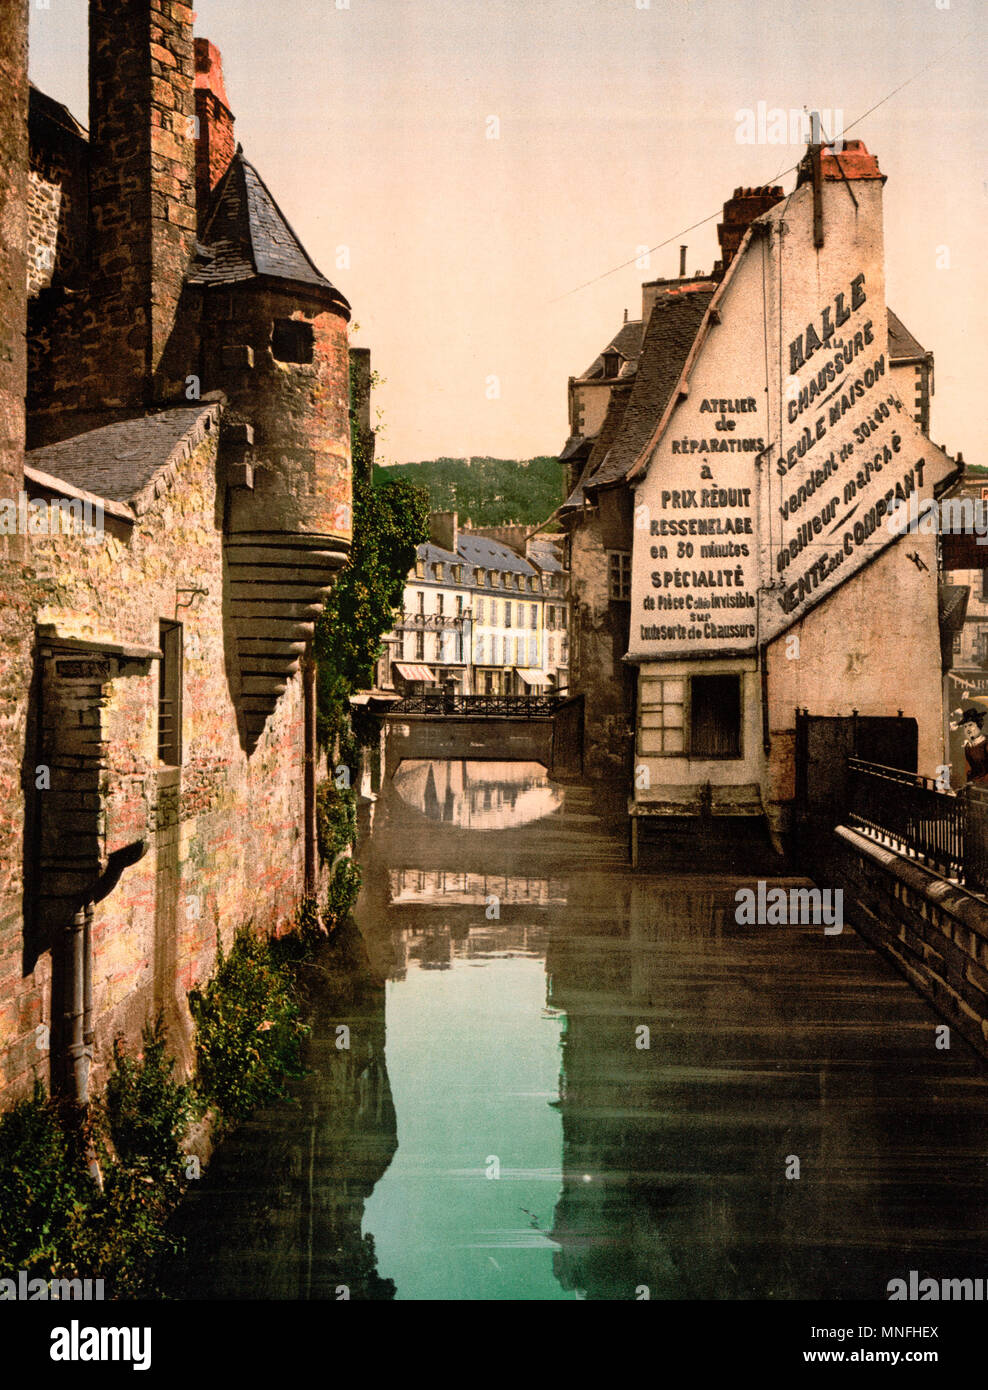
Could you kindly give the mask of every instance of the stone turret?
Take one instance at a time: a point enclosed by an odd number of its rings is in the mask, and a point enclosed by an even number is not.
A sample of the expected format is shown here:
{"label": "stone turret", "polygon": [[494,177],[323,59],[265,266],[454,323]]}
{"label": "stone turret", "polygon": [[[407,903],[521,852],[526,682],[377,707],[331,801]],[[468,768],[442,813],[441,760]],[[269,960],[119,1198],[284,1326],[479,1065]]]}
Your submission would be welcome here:
{"label": "stone turret", "polygon": [[202,292],[201,351],[204,390],[221,389],[227,396],[224,457],[228,485],[226,549],[241,679],[241,705],[249,742],[256,739],[299,663],[337,571],[347,562],[352,530],[348,333],[350,305],[309,259],[259,174],[238,150],[212,198],[203,226],[201,251],[188,283]]}

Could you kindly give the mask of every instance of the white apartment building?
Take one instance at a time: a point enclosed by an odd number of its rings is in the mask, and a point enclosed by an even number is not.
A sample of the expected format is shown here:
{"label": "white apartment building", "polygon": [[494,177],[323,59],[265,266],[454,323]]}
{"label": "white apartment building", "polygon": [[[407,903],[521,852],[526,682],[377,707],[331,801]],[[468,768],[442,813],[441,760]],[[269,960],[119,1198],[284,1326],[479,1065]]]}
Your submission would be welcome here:
{"label": "white apartment building", "polygon": [[440,513],[433,516],[433,540],[418,547],[415,567],[406,584],[402,617],[386,641],[378,676],[379,688],[419,694],[452,683],[457,694],[530,694],[557,692],[566,689],[568,659],[566,574],[551,540],[531,540],[527,558],[499,541],[459,528],[455,514]]}

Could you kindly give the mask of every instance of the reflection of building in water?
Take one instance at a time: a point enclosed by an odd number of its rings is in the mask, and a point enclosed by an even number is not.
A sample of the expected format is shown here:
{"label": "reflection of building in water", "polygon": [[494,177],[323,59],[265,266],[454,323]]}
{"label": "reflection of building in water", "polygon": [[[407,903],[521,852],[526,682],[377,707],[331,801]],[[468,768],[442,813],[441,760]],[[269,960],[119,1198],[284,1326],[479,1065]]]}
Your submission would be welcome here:
{"label": "reflection of building in water", "polygon": [[[924,1008],[905,990],[894,989],[868,952],[853,939],[822,947],[822,935],[799,929],[744,928],[734,922],[733,889],[655,881],[596,892],[571,879],[570,901],[582,904],[578,928],[552,931],[547,960],[550,1005],[567,1013],[562,1056],[563,1185],[551,1234],[560,1246],[554,1267],[561,1284],[593,1298],[631,1298],[646,1284],[652,1298],[882,1297],[891,1274],[888,1233],[894,1230],[900,1250],[933,1242],[942,1263],[958,1259],[958,1202],[983,1202],[976,1123],[958,1095],[940,1122],[944,1088],[936,1083],[917,1090],[913,1064]],[[949,1138],[964,1199],[940,1176],[940,1146],[915,1140],[926,1127]],[[800,1180],[785,1179],[789,1155],[801,1159]],[[779,949],[787,951],[791,969],[779,975]],[[636,1045],[642,1025],[649,1029],[648,1048]],[[904,1232],[903,1213],[923,1213]]]}
{"label": "reflection of building in water", "polygon": [[551,814],[562,804],[562,789],[551,786],[544,768],[538,764],[467,761],[429,761],[407,760],[401,764],[393,780],[396,789],[404,802],[433,820],[469,829],[487,830],[519,826]]}
{"label": "reflection of building in water", "polygon": [[394,905],[477,906],[488,907],[492,899],[496,898],[498,909],[514,904],[560,905],[566,903],[566,881],[559,879],[518,877],[500,874],[481,874],[448,870],[428,870],[402,868],[389,870],[390,903]]}
{"label": "reflection of building in water", "polygon": [[[371,975],[362,945],[347,936],[316,962],[322,968],[308,973],[315,983],[305,1077],[291,1086],[296,1102],[289,1122],[276,1110],[260,1112],[217,1150],[201,1183],[195,1184],[180,1213],[179,1233],[187,1236],[187,1252],[180,1264],[167,1272],[167,1293],[178,1298],[337,1300],[344,1285],[353,1300],[394,1298],[394,1284],[378,1275],[373,1239],[362,1234],[364,1203],[388,1167],[397,1146],[396,1119],[386,1065],[384,988]],[[355,974],[337,991],[325,981],[339,967],[340,952],[353,960]],[[337,1047],[341,1023],[349,1027],[349,1048]]]}

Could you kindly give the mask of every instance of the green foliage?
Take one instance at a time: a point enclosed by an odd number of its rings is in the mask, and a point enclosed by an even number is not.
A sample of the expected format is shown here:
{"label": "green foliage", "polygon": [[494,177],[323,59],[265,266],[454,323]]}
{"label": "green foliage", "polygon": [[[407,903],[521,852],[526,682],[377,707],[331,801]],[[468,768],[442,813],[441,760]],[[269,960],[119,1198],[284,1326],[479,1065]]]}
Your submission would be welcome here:
{"label": "green foliage", "polygon": [[57,1106],[49,1099],[42,1084],[36,1080],[32,1097],[19,1102],[0,1119],[0,1277],[14,1277],[20,1269],[48,1278],[71,1270],[69,1230],[77,1209],[98,1191],[86,1172],[78,1147],[63,1122]]}
{"label": "green foliage", "polygon": [[317,788],[316,801],[317,841],[322,862],[331,862],[338,854],[354,844],[357,831],[356,808],[355,797],[350,789],[338,788],[332,780],[327,778]]}
{"label": "green foliage", "polygon": [[[180,1144],[188,1118],[188,1088],[173,1082],[173,1062],[165,1057],[165,1040],[159,1023],[145,1032],[145,1054],[139,1059],[128,1058],[116,1043],[113,1068],[103,1100],[94,1106],[85,1132],[79,1133],[38,1082],[32,1097],[17,1104],[0,1119],[0,1277],[14,1277],[21,1268],[34,1277],[103,1279],[109,1298],[147,1296],[149,1273],[156,1259],[176,1245],[164,1227],[183,1190]],[[87,1142],[103,1176],[101,1189],[86,1163]]]}
{"label": "green foliage", "polygon": [[148,1174],[157,1182],[178,1184],[184,1163],[181,1145],[191,1117],[191,1087],[174,1079],[175,1060],[166,1053],[167,1040],[160,1015],[155,1023],[143,1029],[143,1053],[136,1059],[125,1055],[120,1037],[114,1041],[113,1066],[100,1107],[107,1132],[120,1162],[128,1167]]}
{"label": "green foliage", "polygon": [[254,933],[249,926],[240,929],[227,956],[219,945],[216,971],[204,989],[192,989],[188,998],[196,1027],[197,1089],[202,1098],[216,1105],[226,1123],[246,1118],[258,1105],[286,1095],[282,1079],[302,1075],[300,1041],[306,1031],[295,986],[269,940]]}
{"label": "green foliage", "polygon": [[328,929],[332,932],[345,923],[356,903],[360,890],[362,878],[360,867],[349,857],[339,864],[333,876],[329,889],[325,916]]}
{"label": "green foliage", "polygon": [[430,511],[457,511],[462,522],[484,527],[510,524],[537,525],[551,515],[562,500],[563,471],[557,457],[538,456],[527,460],[505,460],[483,457],[465,459],[441,458],[436,460],[374,468],[374,480],[392,479],[413,483],[427,490]]}
{"label": "green foliage", "polygon": [[428,499],[423,492],[402,479],[391,479],[378,486],[359,481],[354,484],[354,538],[350,564],[342,572],[316,624],[314,650],[318,665],[318,693],[321,739],[328,743],[336,720],[350,693],[373,684],[373,667],[381,652],[381,637],[393,627],[395,611],[401,608],[406,577],[415,562],[416,546],[428,538]]}

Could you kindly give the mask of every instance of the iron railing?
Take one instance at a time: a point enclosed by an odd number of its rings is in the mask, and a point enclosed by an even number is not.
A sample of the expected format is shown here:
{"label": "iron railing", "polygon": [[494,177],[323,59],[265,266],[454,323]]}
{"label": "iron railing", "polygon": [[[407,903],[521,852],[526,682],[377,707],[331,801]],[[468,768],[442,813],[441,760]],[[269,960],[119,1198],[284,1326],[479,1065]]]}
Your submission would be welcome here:
{"label": "iron railing", "polygon": [[471,609],[458,614],[424,614],[408,612],[402,614],[394,627],[394,631],[441,630],[462,628],[465,623],[472,621]]}
{"label": "iron railing", "polygon": [[948,878],[955,879],[977,892],[984,892],[988,883],[988,791],[970,785],[958,793],[940,788],[934,780],[920,775],[848,758],[848,823],[889,847],[921,861]]}
{"label": "iron railing", "polygon": [[466,695],[431,692],[426,694],[404,697],[389,708],[388,715],[410,714],[457,715],[481,717],[501,716],[522,717],[541,717],[552,716],[568,697],[557,695],[512,695],[490,694]]}

